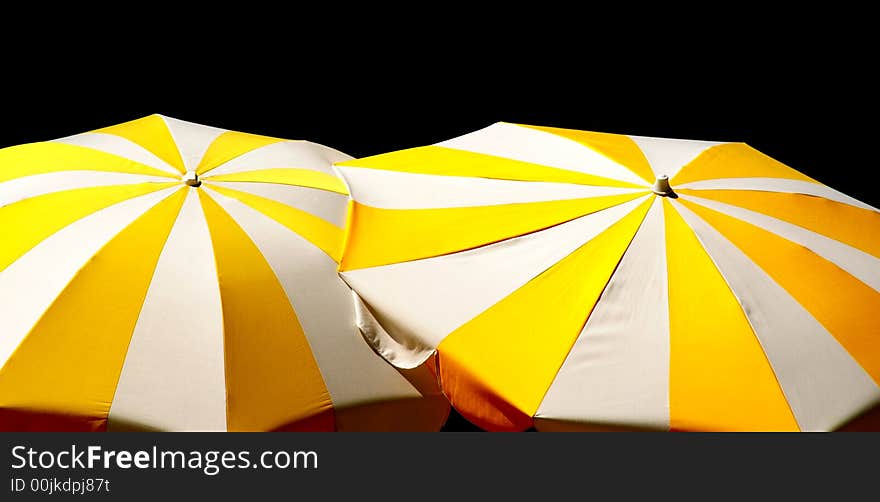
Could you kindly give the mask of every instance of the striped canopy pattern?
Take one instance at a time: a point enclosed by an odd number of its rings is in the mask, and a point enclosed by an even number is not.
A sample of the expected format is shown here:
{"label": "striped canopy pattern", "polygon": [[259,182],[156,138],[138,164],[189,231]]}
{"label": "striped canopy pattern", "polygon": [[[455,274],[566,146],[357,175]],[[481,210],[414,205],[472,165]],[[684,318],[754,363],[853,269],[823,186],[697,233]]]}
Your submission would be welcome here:
{"label": "striped canopy pattern", "polygon": [[0,149],[0,430],[278,430],[439,429],[449,410],[427,367],[402,372],[383,361],[363,341],[356,328],[350,291],[336,274],[348,198],[347,190],[330,165],[351,158],[325,146],[224,130],[156,115],[52,141]]}
{"label": "striped canopy pattern", "polygon": [[[345,281],[363,298],[361,307],[378,321],[370,340],[384,357],[400,367],[412,367],[438,352],[442,387],[456,408],[474,423],[490,430],[646,429],[655,430],[831,430],[880,403],[880,212],[766,156],[745,144],[649,138],[500,123],[442,143],[337,164],[354,198],[340,270]],[[667,176],[673,192],[662,190],[661,176]]]}

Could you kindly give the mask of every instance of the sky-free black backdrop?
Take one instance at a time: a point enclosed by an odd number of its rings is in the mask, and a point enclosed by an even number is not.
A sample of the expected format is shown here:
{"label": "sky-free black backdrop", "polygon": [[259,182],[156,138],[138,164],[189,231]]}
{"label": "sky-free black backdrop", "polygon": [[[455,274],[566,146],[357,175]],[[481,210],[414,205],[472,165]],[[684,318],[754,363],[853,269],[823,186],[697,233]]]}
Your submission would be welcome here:
{"label": "sky-free black backdrop", "polygon": [[[649,44],[639,51],[603,57],[603,50],[584,48],[553,57],[553,48],[531,51],[522,45],[505,52],[503,39],[453,50],[422,51],[416,57],[351,46],[349,52],[327,55],[301,49],[251,62],[249,54],[202,61],[203,52],[195,51],[155,58],[135,59],[123,67],[113,58],[91,61],[62,53],[47,55],[36,65],[0,76],[0,147],[70,135],[156,113],[224,128],[294,139],[310,139],[358,157],[437,142],[501,121],[650,136],[746,142],[774,158],[871,205],[880,207],[880,184],[876,156],[876,119],[870,65],[854,64],[851,53],[792,39],[743,52],[740,45],[696,53],[700,39],[683,46],[656,48]],[[453,413],[447,430],[475,430],[471,425]]]}

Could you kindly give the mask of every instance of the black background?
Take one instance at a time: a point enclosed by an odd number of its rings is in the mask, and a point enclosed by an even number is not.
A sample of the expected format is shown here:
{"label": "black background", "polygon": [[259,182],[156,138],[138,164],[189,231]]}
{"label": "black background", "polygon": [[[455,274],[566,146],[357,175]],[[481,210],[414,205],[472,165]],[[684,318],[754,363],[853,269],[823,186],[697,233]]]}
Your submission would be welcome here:
{"label": "black background", "polygon": [[383,57],[381,50],[336,54],[296,53],[215,68],[212,64],[186,60],[138,59],[124,66],[89,60],[84,68],[64,57],[4,75],[0,147],[66,136],[156,113],[229,129],[326,144],[357,157],[437,142],[501,121],[650,136],[745,142],[798,170],[871,205],[880,206],[874,146],[876,142],[876,100],[869,66],[852,55],[827,48],[790,52],[791,43],[757,49],[692,52],[670,49],[602,57],[587,50],[559,54],[495,49],[490,45],[472,47],[467,55],[459,52]]}
{"label": "black background", "polygon": [[[26,65],[5,68],[0,147],[70,135],[156,113],[223,128],[293,139],[306,139],[331,146],[356,157],[437,142],[501,121],[650,136],[744,142],[816,179],[876,207],[880,205],[876,147],[875,81],[869,75],[872,67],[854,51],[863,44],[848,32],[829,43],[827,31],[807,29],[806,36],[755,39],[754,26],[742,25],[713,37],[730,43],[708,44],[711,23],[705,32],[692,34],[679,43],[668,43],[663,33],[625,45],[626,32],[595,40],[530,35],[527,31],[457,44],[455,26],[446,26],[445,39],[437,46],[410,47],[412,33],[399,34],[383,44],[364,43],[369,37],[346,39],[335,52],[303,40],[275,41],[276,51],[266,54],[261,47],[238,51],[204,42],[173,51],[141,51],[123,58],[108,57],[95,47],[43,54]],[[447,430],[475,429],[453,413]]]}

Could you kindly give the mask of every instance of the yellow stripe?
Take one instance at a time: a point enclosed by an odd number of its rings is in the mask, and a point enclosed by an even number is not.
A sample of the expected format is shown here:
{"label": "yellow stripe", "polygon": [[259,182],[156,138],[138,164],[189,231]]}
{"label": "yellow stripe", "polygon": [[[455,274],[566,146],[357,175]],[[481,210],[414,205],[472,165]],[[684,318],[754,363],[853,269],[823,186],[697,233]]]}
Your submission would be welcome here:
{"label": "yellow stripe", "polygon": [[[482,386],[492,390],[504,400],[528,416],[533,416],[608,281],[653,201],[647,200],[632,212],[571,254],[446,337],[438,347],[444,361],[452,360]],[[461,396],[452,396],[457,402],[468,402]]]}
{"label": "yellow stripe", "polygon": [[163,118],[156,114],[94,131],[92,132],[113,134],[127,139],[141,146],[175,168],[181,173],[185,173],[185,167],[176,144]]}
{"label": "yellow stripe", "polygon": [[243,154],[264,146],[280,142],[285,140],[275,138],[233,131],[228,131],[221,134],[211,143],[195,171],[200,175]]}
{"label": "yellow stripe", "polygon": [[545,127],[517,124],[517,125],[545,132],[566,138],[582,144],[625,167],[644,180],[649,183],[653,183],[655,178],[650,164],[639,147],[630,137],[623,135],[549,127]]}
{"label": "yellow stripe", "polygon": [[725,190],[679,190],[683,194],[690,194],[745,208],[777,218],[826,236],[880,258],[880,213],[823,198],[800,194],[753,191]]}
{"label": "yellow stripe", "polygon": [[450,176],[475,177],[510,180],[553,182],[616,187],[639,188],[643,187],[625,182],[578,172],[494,156],[437,146],[425,146],[344,162],[337,164],[341,166],[378,169],[412,173]]}
{"label": "yellow stripe", "polygon": [[333,430],[332,414],[327,413],[332,407],[330,397],[297,317],[281,285],[257,247],[228,214],[201,189],[198,194],[207,219],[215,254],[223,310],[227,397],[227,424],[230,431],[254,431],[278,429],[307,418],[326,417],[315,428]]}
{"label": "yellow stripe", "polygon": [[684,167],[670,181],[673,189],[678,185],[702,180],[732,178],[759,177],[791,179],[817,183],[816,181],[776,160],[743,143],[725,143],[707,149]]}
{"label": "yellow stripe", "polygon": [[342,229],[321,218],[301,210],[273,200],[247,193],[222,187],[213,186],[210,188],[221,194],[238,200],[268,216],[304,238],[327,254],[338,263],[340,258],[343,235]]}
{"label": "yellow stripe", "polygon": [[673,430],[762,431],[798,431],[798,426],[767,358],[743,311],[721,275],[691,229],[668,201],[664,200],[667,252],[670,329],[670,352],[669,391],[670,425]]}
{"label": "yellow stripe", "polygon": [[104,421],[109,411],[128,346],[158,258],[186,195],[186,190],[180,190],[148,211],[127,227],[97,253],[78,273],[48,309],[0,371],[0,407],[15,407],[78,416],[92,422]]}
{"label": "yellow stripe", "polygon": [[682,200],[683,204],[717,229],[768,274],[833,335],[858,363],[880,384],[880,303],[880,293],[806,248],[761,228],[696,204]]}
{"label": "yellow stripe", "polygon": [[86,216],[116,203],[173,186],[176,183],[144,183],[139,184],[107,186],[75,189],[55,192],[26,199],[0,208],[0,228],[2,232],[0,243],[0,272],[43,240],[66,226]]}
{"label": "yellow stripe", "polygon": [[350,207],[346,247],[341,264],[341,270],[350,270],[431,257],[470,249],[533,232],[644,196],[644,192],[582,199],[486,206],[431,209],[384,209],[353,203]]}
{"label": "yellow stripe", "polygon": [[314,170],[295,168],[274,168],[203,177],[204,181],[228,181],[273,183],[315,188],[348,195],[348,192],[342,180],[332,175]]}
{"label": "yellow stripe", "polygon": [[32,175],[63,171],[79,170],[126,173],[165,177],[175,179],[176,177],[164,171],[135,162],[126,158],[82,146],[50,142],[43,142],[14,146],[0,150],[0,182]]}

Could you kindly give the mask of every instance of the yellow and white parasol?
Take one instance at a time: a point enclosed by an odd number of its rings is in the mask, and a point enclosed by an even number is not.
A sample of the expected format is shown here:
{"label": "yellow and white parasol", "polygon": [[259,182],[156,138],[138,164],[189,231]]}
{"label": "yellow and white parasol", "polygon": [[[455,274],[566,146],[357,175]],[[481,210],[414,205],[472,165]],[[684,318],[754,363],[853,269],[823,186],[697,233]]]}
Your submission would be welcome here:
{"label": "yellow and white parasol", "polygon": [[449,409],[425,367],[404,375],[375,355],[358,335],[348,289],[335,274],[348,196],[344,184],[334,175],[330,163],[351,158],[321,145],[234,132],[154,115],[138,120],[53,141],[21,145],[0,150],[0,428],[6,430],[275,430],[440,429]]}
{"label": "yellow and white parasol", "polygon": [[373,322],[367,337],[388,360],[401,367],[415,367],[436,351],[439,355],[442,386],[455,407],[476,424],[491,430],[625,428],[671,430],[833,430],[880,401],[880,211],[822,184],[743,144],[649,138],[502,123],[439,144],[337,163],[354,197],[340,272],[362,299],[361,324]]}

